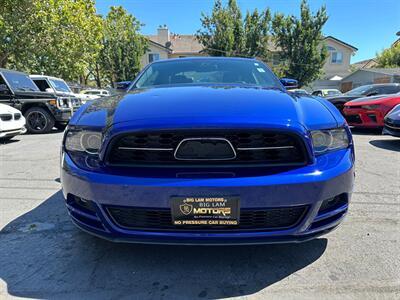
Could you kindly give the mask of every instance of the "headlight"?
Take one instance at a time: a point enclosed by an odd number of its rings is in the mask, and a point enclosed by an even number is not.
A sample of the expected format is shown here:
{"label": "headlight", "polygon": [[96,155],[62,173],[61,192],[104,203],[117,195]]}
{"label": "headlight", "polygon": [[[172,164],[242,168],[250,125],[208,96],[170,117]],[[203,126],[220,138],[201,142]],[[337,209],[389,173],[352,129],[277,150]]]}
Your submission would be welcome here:
{"label": "headlight", "polygon": [[57,97],[57,106],[60,108],[70,108],[72,107],[71,100],[70,98],[59,97],[58,99]]}
{"label": "headlight", "polygon": [[344,128],[337,128],[339,129],[323,130],[316,130],[311,132],[312,141],[315,154],[322,154],[330,151],[342,149],[349,147],[349,138],[347,132]]}
{"label": "headlight", "polygon": [[96,169],[101,167],[101,163],[98,155],[102,144],[102,136],[101,132],[92,131],[86,130],[68,130],[66,133],[64,143],[64,148],[65,150],[76,165],[83,169],[90,170]]}
{"label": "headlight", "polygon": [[100,132],[81,130],[83,131],[68,131],[66,135],[65,142],[65,149],[68,151],[72,151],[85,152],[89,154],[98,154],[99,150],[101,146],[102,136]]}
{"label": "headlight", "polygon": [[378,108],[381,106],[377,104],[375,105],[365,105],[361,106],[361,108],[369,110]]}

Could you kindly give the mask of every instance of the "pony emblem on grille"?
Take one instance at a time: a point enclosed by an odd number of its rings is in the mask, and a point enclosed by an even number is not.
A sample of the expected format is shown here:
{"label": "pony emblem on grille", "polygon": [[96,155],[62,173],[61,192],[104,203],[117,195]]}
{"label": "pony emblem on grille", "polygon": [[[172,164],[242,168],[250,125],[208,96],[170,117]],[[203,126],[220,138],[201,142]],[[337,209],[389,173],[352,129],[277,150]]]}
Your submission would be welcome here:
{"label": "pony emblem on grille", "polygon": [[232,160],[236,158],[236,153],[234,148],[232,144],[228,140],[224,138],[219,138],[207,137],[201,138],[187,138],[182,140],[177,147],[174,154],[176,160],[182,160]]}

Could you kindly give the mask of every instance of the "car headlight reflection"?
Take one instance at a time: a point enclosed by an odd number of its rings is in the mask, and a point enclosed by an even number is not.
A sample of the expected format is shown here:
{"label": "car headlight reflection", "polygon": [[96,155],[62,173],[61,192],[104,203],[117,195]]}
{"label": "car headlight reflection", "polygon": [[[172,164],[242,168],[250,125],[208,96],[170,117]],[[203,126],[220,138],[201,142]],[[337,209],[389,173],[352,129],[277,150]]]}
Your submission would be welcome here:
{"label": "car headlight reflection", "polygon": [[323,130],[316,130],[311,132],[312,141],[315,154],[322,154],[331,151],[342,149],[349,147],[349,138],[347,132],[345,128],[337,128],[339,129]]}

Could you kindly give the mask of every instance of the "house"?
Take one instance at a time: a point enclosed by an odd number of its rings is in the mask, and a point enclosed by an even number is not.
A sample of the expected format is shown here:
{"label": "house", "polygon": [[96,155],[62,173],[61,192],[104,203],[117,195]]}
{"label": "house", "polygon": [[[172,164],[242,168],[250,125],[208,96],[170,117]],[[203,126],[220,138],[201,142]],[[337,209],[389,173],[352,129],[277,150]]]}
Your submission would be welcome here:
{"label": "house", "polygon": [[351,45],[332,36],[328,36],[323,39],[328,51],[328,57],[323,67],[324,74],[322,79],[329,80],[339,80],[344,77],[350,74],[350,64],[351,56],[355,54],[358,49]]}
{"label": "house", "polygon": [[[166,25],[158,27],[157,31],[157,35],[150,35],[146,37],[149,39],[149,50],[142,59],[142,67],[155,60],[162,59],[193,56],[202,56],[206,55],[202,44],[196,39],[195,35],[181,35],[171,33]],[[324,74],[322,80],[329,80],[338,81],[349,74],[350,74],[350,61],[351,57],[358,49],[351,45],[332,36],[326,36],[324,41],[329,53],[327,60],[323,67]],[[268,45],[268,48],[273,52],[272,59],[269,63],[273,65],[279,65],[279,49],[272,45]]]}
{"label": "house", "polygon": [[400,83],[400,68],[368,68],[366,69],[360,69],[343,78],[341,81],[340,89],[341,87],[342,92],[345,92],[359,86],[368,84],[387,83]]}
{"label": "house", "polygon": [[360,61],[359,61],[350,65],[350,68],[355,71],[359,69],[368,68],[373,68],[377,66],[378,64],[375,58],[370,58],[372,59],[368,59]]}
{"label": "house", "polygon": [[172,50],[164,45],[152,40],[148,40],[148,49],[146,53],[142,56],[141,61],[141,66],[143,67],[152,62],[157,60],[164,59],[168,59],[170,54],[172,53]]}
{"label": "house", "polygon": [[142,58],[141,63],[143,67],[149,63],[161,59],[175,58],[184,57],[202,56],[206,55],[202,52],[203,47],[198,41],[194,35],[181,35],[175,34],[170,32],[168,28],[164,25],[165,26],[160,26],[157,30],[157,35],[148,35],[147,37],[149,41],[149,49],[146,53]]}

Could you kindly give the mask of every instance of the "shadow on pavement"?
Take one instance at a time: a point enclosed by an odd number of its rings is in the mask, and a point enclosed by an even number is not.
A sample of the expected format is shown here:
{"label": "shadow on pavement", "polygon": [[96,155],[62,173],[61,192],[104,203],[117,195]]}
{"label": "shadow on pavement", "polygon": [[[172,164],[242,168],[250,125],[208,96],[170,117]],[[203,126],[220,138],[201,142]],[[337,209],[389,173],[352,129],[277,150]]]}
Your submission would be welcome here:
{"label": "shadow on pavement", "polygon": [[42,135],[44,134],[49,135],[54,134],[61,133],[65,130],[63,129],[59,129],[54,127],[50,132],[46,133],[30,133],[28,132],[24,134],[29,135]]}
{"label": "shadow on pavement", "polygon": [[0,145],[10,144],[15,143],[21,141],[15,137],[11,138],[13,139],[0,139]]}
{"label": "shadow on pavement", "polygon": [[93,237],[76,229],[70,221],[63,203],[62,195],[59,191],[34,209],[12,221],[0,231],[0,279],[6,283],[8,293],[15,296],[32,298],[103,299],[115,298],[154,299],[167,298],[179,299],[198,298],[212,299],[253,294],[283,279],[293,273],[313,263],[323,254],[327,246],[327,239],[317,239],[307,243],[257,246],[228,246],[211,247],[116,244]]}
{"label": "shadow on pavement", "polygon": [[382,128],[351,128],[351,131],[353,135],[382,135]]}
{"label": "shadow on pavement", "polygon": [[373,140],[369,141],[370,144],[378,148],[394,151],[400,152],[400,138],[395,138],[391,140]]}

